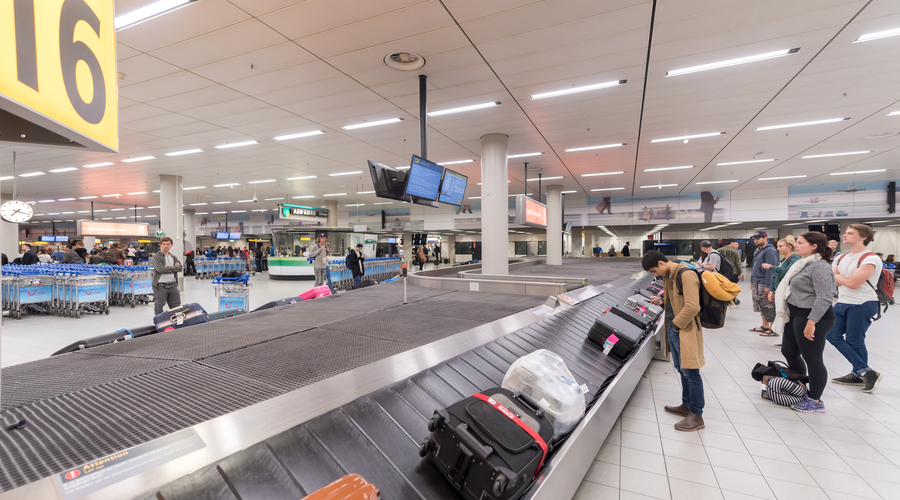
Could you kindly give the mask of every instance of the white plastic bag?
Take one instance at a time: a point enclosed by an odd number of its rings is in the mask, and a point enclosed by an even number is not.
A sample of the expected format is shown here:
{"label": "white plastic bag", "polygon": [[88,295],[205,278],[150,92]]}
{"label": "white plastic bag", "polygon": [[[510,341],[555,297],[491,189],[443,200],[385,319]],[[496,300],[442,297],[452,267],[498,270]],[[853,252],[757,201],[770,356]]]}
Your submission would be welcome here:
{"label": "white plastic bag", "polygon": [[577,383],[561,357],[546,349],[541,349],[518,359],[511,365],[502,382],[502,388],[530,396],[541,406],[552,419],[554,431],[553,439],[558,438],[573,428],[584,415],[586,407],[585,396],[586,389]]}

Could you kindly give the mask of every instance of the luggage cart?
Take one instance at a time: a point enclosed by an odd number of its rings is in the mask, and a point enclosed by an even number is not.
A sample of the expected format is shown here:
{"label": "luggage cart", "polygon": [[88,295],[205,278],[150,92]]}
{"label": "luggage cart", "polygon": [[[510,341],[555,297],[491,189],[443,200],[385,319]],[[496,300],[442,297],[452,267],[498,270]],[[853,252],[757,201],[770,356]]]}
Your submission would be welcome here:
{"label": "luggage cart", "polygon": [[109,303],[109,275],[98,272],[86,272],[70,276],[64,278],[63,302],[61,312],[63,316],[79,318],[83,312],[93,312],[99,314],[109,314],[110,310]]}
{"label": "luggage cart", "polygon": [[111,293],[110,302],[114,305],[134,307],[139,304],[146,304],[152,302],[153,291],[152,286],[153,272],[152,268],[143,266],[124,266],[110,272]]}
{"label": "luggage cart", "polygon": [[53,307],[54,289],[56,285],[56,277],[51,275],[31,275],[23,274],[15,277],[11,280],[11,288],[9,296],[12,301],[9,308],[10,316],[20,320],[26,314],[37,313],[50,314]]}
{"label": "luggage cart", "polygon": [[239,309],[246,311],[250,311],[249,296],[250,289],[252,285],[249,282],[250,275],[246,274],[238,278],[227,278],[220,276],[215,277],[212,281],[219,306],[219,311],[233,311]]}

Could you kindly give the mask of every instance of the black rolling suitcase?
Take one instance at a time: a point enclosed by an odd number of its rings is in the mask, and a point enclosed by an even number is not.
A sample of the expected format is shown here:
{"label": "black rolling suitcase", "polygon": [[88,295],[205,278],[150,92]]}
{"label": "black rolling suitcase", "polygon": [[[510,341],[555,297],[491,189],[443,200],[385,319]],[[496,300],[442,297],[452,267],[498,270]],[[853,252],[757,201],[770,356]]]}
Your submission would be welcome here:
{"label": "black rolling suitcase", "polygon": [[297,296],[287,298],[269,302],[253,310],[252,312],[255,312],[287,305],[303,302],[301,298]]}
{"label": "black rolling suitcase", "polygon": [[620,307],[622,306],[613,306],[609,312],[626,320],[646,332],[650,332],[654,325],[654,321],[639,313],[631,309]]}
{"label": "black rolling suitcase", "polygon": [[538,473],[550,450],[548,444],[553,434],[552,423],[541,407],[529,397],[499,388],[493,388],[464,399],[443,410],[437,410],[428,425],[431,433],[420,446],[420,456],[427,457],[465,498],[472,500],[513,500],[521,497]]}
{"label": "black rolling suitcase", "polygon": [[[594,324],[588,334],[589,338],[601,345],[606,353],[611,353],[624,358],[628,356],[637,346],[646,332],[627,320],[616,315],[607,313],[596,319]],[[606,345],[607,340],[610,340],[610,345]]]}

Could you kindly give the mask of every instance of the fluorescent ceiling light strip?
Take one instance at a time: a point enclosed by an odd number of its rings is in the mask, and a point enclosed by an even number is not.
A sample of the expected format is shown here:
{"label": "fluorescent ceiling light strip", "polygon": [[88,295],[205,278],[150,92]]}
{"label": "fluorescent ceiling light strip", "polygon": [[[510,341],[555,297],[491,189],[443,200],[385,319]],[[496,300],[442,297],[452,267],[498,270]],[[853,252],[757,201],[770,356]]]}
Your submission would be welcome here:
{"label": "fluorescent ceiling light strip", "polygon": [[489,108],[498,106],[502,103],[498,101],[499,102],[491,102],[449,109],[432,112],[428,112],[427,115],[429,117],[433,117],[446,115],[470,111]]}
{"label": "fluorescent ceiling light strip", "polygon": [[553,176],[551,177],[542,177],[541,179],[535,178],[531,179],[527,179],[527,181],[532,182],[530,181],[535,181],[544,180],[542,181],[551,180],[555,180],[562,179],[565,177],[563,176]]}
{"label": "fluorescent ceiling light strip", "polygon": [[263,201],[273,201],[286,199],[283,197],[278,197],[276,198],[267,198]]}
{"label": "fluorescent ceiling light strip", "polygon": [[204,206],[209,204],[204,202],[202,203],[194,203],[188,204],[191,206]]}
{"label": "fluorescent ceiling light strip", "polygon": [[799,48],[787,49],[727,60],[684,68],[668,71],[665,77],[676,76],[715,69],[765,60],[784,56],[798,52],[801,49]]}
{"label": "fluorescent ceiling light strip", "polygon": [[224,184],[214,185],[214,187],[227,187],[240,185],[240,183],[228,183]]}
{"label": "fluorescent ceiling light strip", "polygon": [[[142,161],[151,160],[157,158],[154,156],[144,156],[142,157],[130,158],[122,160],[122,162],[126,163]],[[91,167],[85,166],[85,168],[89,168]]]}
{"label": "fluorescent ceiling light strip", "polygon": [[365,204],[349,204],[344,206],[350,207],[354,207],[365,206]]}
{"label": "fluorescent ceiling light strip", "polygon": [[533,152],[531,153],[518,154],[512,155],[508,155],[508,159],[536,156],[542,155],[545,153],[541,152]]}
{"label": "fluorescent ceiling light strip", "polygon": [[245,141],[233,143],[228,143],[220,145],[215,146],[215,148],[220,149],[226,149],[244,146],[258,144],[258,141],[254,140]]}
{"label": "fluorescent ceiling light strip", "polygon": [[900,28],[895,28],[895,29],[880,31],[862,35],[856,39],[853,43],[865,42],[868,41],[900,35]]}
{"label": "fluorescent ceiling light strip", "polygon": [[212,212],[212,214],[225,214],[228,212],[226,211],[221,211],[217,212]]}
{"label": "fluorescent ceiling light strip", "polygon": [[686,140],[698,138],[712,137],[714,136],[723,135],[727,132],[716,132],[712,133],[707,133],[690,135],[657,139],[650,140],[651,143],[665,142],[682,140]]}
{"label": "fluorescent ceiling light strip", "polygon": [[470,159],[468,160],[463,160],[444,162],[438,162],[438,164],[443,166],[450,165],[469,163],[471,163],[475,161],[474,159]]}
{"label": "fluorescent ceiling light strip", "polygon": [[542,93],[531,95],[529,99],[536,100],[560,96],[613,87],[624,84],[628,81],[626,80],[620,80],[616,81],[613,81],[583,86],[569,88],[561,90]]}
{"label": "fluorescent ceiling light strip", "polygon": [[79,197],[80,200],[91,199],[95,199],[98,197],[96,196],[86,196],[84,197]]}
{"label": "fluorescent ceiling light strip", "polygon": [[469,197],[468,199],[472,200],[473,199],[481,199],[481,197],[479,196],[475,197]]}
{"label": "fluorescent ceiling light strip", "polygon": [[626,188],[622,187],[615,187],[613,188],[605,188],[591,189],[592,192],[609,191],[619,190],[623,190]]}
{"label": "fluorescent ceiling light strip", "polygon": [[350,175],[361,174],[364,172],[360,171],[349,171],[347,172],[332,173],[328,175],[331,176],[339,176]]}
{"label": "fluorescent ceiling light strip", "polygon": [[77,168],[73,167],[64,167],[66,168],[61,168],[49,170],[50,173],[60,173],[65,172],[78,170]]}
{"label": "fluorescent ceiling light strip", "polygon": [[115,164],[112,162],[102,162],[100,163],[85,165],[81,168],[95,168],[113,165]]}
{"label": "fluorescent ceiling light strip", "polygon": [[762,131],[779,129],[813,125],[833,123],[848,120],[850,120],[850,116],[845,118],[837,118],[820,120],[805,122],[792,123],[788,124],[759,127],[755,131]]}
{"label": "fluorescent ceiling light strip", "polygon": [[204,151],[201,149],[188,149],[190,150],[176,151],[178,152],[165,153],[165,156],[169,156],[171,157],[185,155],[199,153]]}
{"label": "fluorescent ceiling light strip", "polygon": [[329,194],[325,194],[322,196],[342,196],[348,194],[346,193],[333,193]]}
{"label": "fluorescent ceiling light strip", "polygon": [[268,209],[253,209],[252,212],[264,212],[268,211]]}
{"label": "fluorescent ceiling light strip", "polygon": [[894,111],[890,113],[886,116],[893,116],[900,115],[900,111]]}
{"label": "fluorescent ceiling light strip", "polygon": [[829,174],[833,176],[840,175],[862,174],[869,173],[877,173],[884,172],[887,170],[885,169],[878,169],[874,170],[855,171],[847,172],[838,172]]}
{"label": "fluorescent ceiling light strip", "polygon": [[245,210],[236,210],[232,211],[232,213],[244,213],[247,211]]}
{"label": "fluorescent ceiling light strip", "polygon": [[186,187],[182,188],[183,191],[192,190],[204,189],[207,187],[205,186],[194,186],[190,187]]}
{"label": "fluorescent ceiling light strip", "polygon": [[640,188],[660,188],[660,189],[664,187],[674,187],[679,185],[677,184],[661,184],[657,185],[652,185],[640,186]]}
{"label": "fluorescent ceiling light strip", "polygon": [[390,118],[392,119],[387,119],[361,123],[344,126],[343,125],[342,129],[347,130],[353,130],[357,129],[383,125],[388,124],[403,122],[403,118]]}
{"label": "fluorescent ceiling light strip", "polygon": [[1,178],[0,176],[0,181],[10,180],[13,179],[13,176],[2,176]]}
{"label": "fluorescent ceiling light strip", "polygon": [[146,194],[146,192],[142,191],[138,192],[133,192],[125,193],[128,195],[135,195]]}
{"label": "fluorescent ceiling light strip", "polygon": [[373,205],[380,205],[393,204],[393,202],[380,202],[376,203],[373,203]]}
{"label": "fluorescent ceiling light strip", "polygon": [[305,176],[295,177],[285,179],[290,181],[293,180],[300,180],[316,178],[318,176],[314,175],[309,175]]}
{"label": "fluorescent ceiling light strip", "polygon": [[188,4],[196,0],[159,0],[114,18],[114,29],[117,31],[136,25],[164,14],[171,12]]}
{"label": "fluorescent ceiling light strip", "polygon": [[867,151],[860,151],[837,153],[828,154],[810,155],[804,156],[801,158],[806,159],[817,158],[839,156],[865,154],[873,152],[874,151],[869,150]]}
{"label": "fluorescent ceiling light strip", "polygon": [[301,196],[293,196],[292,199],[306,199],[313,198],[316,196],[312,195],[303,195]]}
{"label": "fluorescent ceiling light strip", "polygon": [[774,159],[761,159],[757,160],[753,160],[739,161],[719,163],[718,162],[717,166],[724,166],[731,165],[746,164],[759,163],[775,161]]}
{"label": "fluorescent ceiling light strip", "polygon": [[719,181],[706,181],[694,183],[697,185],[713,184],[728,183],[732,183],[739,182],[739,180],[723,180]]}
{"label": "fluorescent ceiling light strip", "polygon": [[561,194],[566,194],[575,193],[578,191],[571,190],[569,191],[561,191]]}
{"label": "fluorescent ceiling light strip", "polygon": [[103,195],[101,196],[105,198],[110,197],[118,197],[123,196],[120,194],[109,194],[107,195]]}
{"label": "fluorescent ceiling light strip", "polygon": [[[110,211],[123,211],[126,209],[124,208],[113,208],[115,209],[110,209]],[[67,212],[62,213],[64,214]]]}
{"label": "fluorescent ceiling light strip", "polygon": [[[213,204],[229,204],[232,202],[228,201],[220,201],[216,202],[213,202]],[[153,208],[152,206],[151,208]]]}
{"label": "fluorescent ceiling light strip", "polygon": [[267,180],[263,180],[251,181],[247,183],[249,184],[258,184],[265,183],[276,182],[276,180],[274,179],[265,179]]}
{"label": "fluorescent ceiling light strip", "polygon": [[759,178],[758,181],[777,180],[791,179],[798,178],[804,178],[808,176],[806,175],[798,175],[794,176],[789,176],[775,177]]}
{"label": "fluorescent ceiling light strip", "polygon": [[402,167],[397,167],[398,170],[408,170],[411,168],[408,166],[400,166]]}
{"label": "fluorescent ceiling light strip", "polygon": [[316,130],[314,131],[306,132],[284,135],[272,138],[277,141],[281,141],[312,136],[324,134],[325,132],[321,130]]}
{"label": "fluorescent ceiling light strip", "polygon": [[616,143],[614,144],[598,145],[594,146],[575,148],[566,149],[565,152],[576,152],[590,150],[602,149],[609,148],[618,147],[626,145],[625,143]]}
{"label": "fluorescent ceiling light strip", "polygon": [[602,176],[611,175],[624,174],[624,171],[618,171],[614,172],[605,172],[586,174],[581,175],[581,177],[585,177]]}
{"label": "fluorescent ceiling light strip", "polygon": [[19,177],[32,177],[36,176],[45,175],[45,173],[43,172],[29,172],[31,173],[20,174]]}
{"label": "fluorescent ceiling light strip", "polygon": [[61,198],[56,201],[73,201],[77,199],[75,198]]}
{"label": "fluorescent ceiling light strip", "polygon": [[45,203],[53,202],[57,201],[53,199],[49,199],[47,200],[39,200],[38,203]]}
{"label": "fluorescent ceiling light strip", "polygon": [[361,192],[357,192],[356,194],[373,194],[376,192],[374,191],[365,191]]}
{"label": "fluorescent ceiling light strip", "polygon": [[665,171],[672,170],[687,169],[694,168],[694,166],[678,166],[676,167],[666,167],[662,168],[644,169],[644,172],[648,172]]}
{"label": "fluorescent ceiling light strip", "polygon": [[239,200],[236,202],[241,203],[254,202],[254,200],[252,199],[248,199],[246,200]]}

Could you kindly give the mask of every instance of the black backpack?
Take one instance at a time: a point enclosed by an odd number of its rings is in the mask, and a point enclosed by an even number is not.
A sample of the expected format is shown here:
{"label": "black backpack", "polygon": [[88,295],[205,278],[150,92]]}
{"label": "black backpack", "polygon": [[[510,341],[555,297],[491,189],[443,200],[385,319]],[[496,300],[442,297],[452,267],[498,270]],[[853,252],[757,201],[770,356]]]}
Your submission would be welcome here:
{"label": "black backpack", "polygon": [[700,296],[699,299],[701,310],[698,316],[701,327],[709,329],[719,329],[723,327],[727,310],[728,302],[721,301],[710,295],[703,284],[702,277],[702,272],[695,269],[683,268],[678,270],[675,280],[675,284],[680,296],[683,292],[682,274],[686,271],[690,271],[696,273],[700,281],[699,292]]}
{"label": "black backpack", "polygon": [[728,258],[715,250],[712,251],[716,252],[720,256],[720,260],[721,264],[720,269],[716,272],[718,272],[731,282],[736,283],[738,275],[733,265]]}

